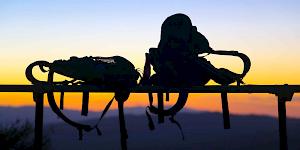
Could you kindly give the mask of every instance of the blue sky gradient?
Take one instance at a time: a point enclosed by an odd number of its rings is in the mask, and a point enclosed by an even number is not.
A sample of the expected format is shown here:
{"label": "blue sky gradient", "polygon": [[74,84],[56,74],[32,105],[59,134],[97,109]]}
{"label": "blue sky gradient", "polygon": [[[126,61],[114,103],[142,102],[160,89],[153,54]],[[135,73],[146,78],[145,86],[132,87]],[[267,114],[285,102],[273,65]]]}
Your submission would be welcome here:
{"label": "blue sky gradient", "polygon": [[[0,5],[0,48],[1,54],[0,59],[8,63],[0,65],[1,70],[10,70],[0,74],[2,76],[20,76],[22,82],[27,80],[23,77],[23,72],[28,64],[36,60],[45,60],[52,61],[56,59],[66,59],[73,55],[80,56],[104,56],[121,55],[132,61],[137,67],[142,68],[144,59],[144,54],[151,47],[157,47],[160,35],[160,27],[165,18],[176,13],[184,13],[190,16],[194,25],[198,27],[199,31],[207,37],[214,49],[238,50],[249,55],[253,63],[253,71],[245,78],[251,82],[272,83],[268,80],[269,72],[277,74],[276,79],[281,82],[300,83],[299,79],[285,80],[286,76],[281,72],[296,72],[292,69],[300,67],[298,59],[300,47],[298,43],[300,39],[300,17],[299,0],[263,0],[224,0],[220,1],[204,0],[190,0],[186,1],[176,0],[153,0],[149,1],[133,0],[118,1],[110,0],[97,1],[93,0],[63,0],[41,1],[34,0],[20,1],[1,0]],[[228,67],[236,71],[241,71],[241,61],[214,56],[208,57],[216,66]],[[300,75],[300,70],[289,76]],[[3,78],[0,82],[4,82],[9,78]],[[254,77],[259,75],[261,78]]]}

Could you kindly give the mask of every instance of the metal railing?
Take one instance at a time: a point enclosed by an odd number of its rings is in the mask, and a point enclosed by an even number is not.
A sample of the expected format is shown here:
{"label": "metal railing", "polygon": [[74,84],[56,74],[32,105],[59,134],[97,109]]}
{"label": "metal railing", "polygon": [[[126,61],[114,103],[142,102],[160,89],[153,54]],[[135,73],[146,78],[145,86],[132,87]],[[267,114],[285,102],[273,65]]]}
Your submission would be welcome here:
{"label": "metal railing", "polygon": [[[130,89],[130,93],[149,93],[147,92],[158,93],[156,92],[162,93],[166,92],[171,93],[176,93],[184,91],[190,93],[221,93],[222,98],[222,104],[224,124],[224,128],[230,128],[229,107],[228,109],[227,95],[222,93],[267,93],[276,95],[278,99],[278,114],[279,128],[280,150],[287,150],[288,148],[287,138],[286,117],[286,102],[291,101],[294,93],[300,93],[300,85],[252,85],[230,86],[212,86],[201,86],[186,88],[170,88],[141,86]],[[29,92],[33,93],[33,98],[35,102],[35,149],[42,149],[43,133],[43,116],[44,98],[44,94],[48,92],[82,92],[86,91],[91,92],[114,92],[114,90],[105,88],[104,87],[84,85],[52,85],[0,85],[0,92]],[[226,96],[226,98],[223,97]]]}

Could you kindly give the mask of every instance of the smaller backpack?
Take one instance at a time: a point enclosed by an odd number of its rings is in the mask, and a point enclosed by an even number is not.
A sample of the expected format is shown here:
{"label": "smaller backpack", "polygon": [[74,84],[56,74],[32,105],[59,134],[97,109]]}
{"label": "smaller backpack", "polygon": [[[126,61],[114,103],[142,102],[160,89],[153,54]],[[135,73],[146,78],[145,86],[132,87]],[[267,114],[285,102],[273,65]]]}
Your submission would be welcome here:
{"label": "smaller backpack", "polygon": [[137,86],[137,79],[139,78],[139,74],[132,63],[123,57],[119,56],[114,56],[112,57],[84,57],[80,58],[76,57],[72,57],[68,60],[57,60],[53,62],[50,66],[50,70],[56,73],[78,80],[82,81],[81,84],[91,84],[105,87],[116,88],[120,86],[128,87]]}
{"label": "smaller backpack", "polygon": [[[49,105],[53,111],[59,117],[67,123],[75,128],[79,131],[79,139],[82,139],[83,131],[87,131],[88,132],[95,129],[100,136],[102,134],[98,126],[98,125],[108,110],[112,103],[114,99],[118,100],[119,107],[123,107],[123,103],[129,97],[130,91],[129,89],[137,85],[137,81],[140,75],[131,62],[124,58],[120,56],[114,56],[112,57],[84,57],[80,58],[76,57],[72,57],[68,60],[56,60],[52,63],[45,61],[37,61],[29,65],[26,69],[26,75],[27,79],[37,86],[50,85],[70,85],[68,84],[77,85],[77,84],[84,85],[93,85],[105,88],[115,92],[115,96],[110,100],[104,109],[99,119],[96,124],[92,125],[80,123],[72,120],[67,117],[61,110],[63,109],[63,105],[64,91],[61,92],[60,101],[60,108],[57,104],[53,92],[49,91],[47,92],[48,100]],[[33,74],[33,67],[38,66],[42,72],[48,72],[48,81],[42,81],[35,78]],[[87,117],[88,111],[89,91],[83,91],[82,110],[81,114]],[[68,77],[72,79],[71,81],[53,81],[54,72],[55,73]],[[126,129],[122,128],[121,134],[123,139],[127,133]],[[120,113],[124,115],[123,108],[119,109]],[[44,69],[46,66],[49,70]]]}

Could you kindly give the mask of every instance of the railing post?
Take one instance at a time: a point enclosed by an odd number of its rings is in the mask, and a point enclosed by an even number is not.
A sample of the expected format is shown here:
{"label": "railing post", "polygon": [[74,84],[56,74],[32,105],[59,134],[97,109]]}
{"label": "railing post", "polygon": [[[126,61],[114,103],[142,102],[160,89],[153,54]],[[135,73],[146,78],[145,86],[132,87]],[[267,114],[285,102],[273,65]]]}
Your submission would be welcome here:
{"label": "railing post", "polygon": [[121,137],[121,146],[122,150],[127,150],[127,140],[128,136],[126,128],[125,118],[124,113],[124,102],[120,101],[118,101],[119,118],[120,129]]}
{"label": "railing post", "polygon": [[280,146],[280,150],[288,150],[287,137],[286,119],[286,102],[282,97],[278,96],[278,114],[279,128],[279,132]]}
{"label": "railing post", "polygon": [[34,140],[34,149],[37,150],[42,150],[43,142],[43,111],[44,103],[43,101],[44,93],[41,93],[33,92],[33,98],[36,104],[35,111],[35,123]]}
{"label": "railing post", "polygon": [[280,148],[280,150],[288,150],[287,135],[286,118],[286,103],[287,101],[291,101],[293,97],[295,91],[291,90],[287,84],[286,84],[280,88],[276,91],[278,92],[274,94],[278,97],[278,112],[279,130]]}
{"label": "railing post", "polygon": [[230,129],[230,118],[229,114],[228,99],[227,94],[226,92],[222,92],[221,94],[222,104],[223,117],[224,129]]}
{"label": "railing post", "polygon": [[123,150],[127,150],[127,143],[128,135],[126,127],[124,111],[124,103],[128,98],[130,94],[129,92],[124,90],[125,91],[119,91],[115,92],[115,98],[118,103],[118,107],[119,121],[120,130],[121,138],[121,149]]}

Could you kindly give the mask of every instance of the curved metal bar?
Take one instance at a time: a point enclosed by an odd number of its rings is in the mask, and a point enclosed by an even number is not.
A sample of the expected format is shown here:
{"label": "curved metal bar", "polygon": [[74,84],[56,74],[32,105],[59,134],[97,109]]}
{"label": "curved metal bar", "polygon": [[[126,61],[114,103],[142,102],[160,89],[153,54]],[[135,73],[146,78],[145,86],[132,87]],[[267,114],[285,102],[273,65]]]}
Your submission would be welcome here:
{"label": "curved metal bar", "polygon": [[[32,71],[34,67],[38,66],[42,72],[48,72],[42,68],[45,67],[51,68],[49,67],[51,67],[51,63],[50,63],[46,61],[38,61],[31,63],[26,69],[25,74],[27,79],[33,84],[47,84],[50,82],[44,81],[39,80],[33,76],[33,72]],[[55,84],[63,84],[66,82],[64,81],[57,81],[55,82],[53,81],[50,83]]]}
{"label": "curved metal bar", "polygon": [[236,56],[240,58],[240,60],[241,58],[244,64],[244,68],[242,74],[240,74],[240,78],[242,79],[248,72],[249,71],[251,66],[251,62],[248,56],[242,53],[240,53],[237,51],[230,51],[221,50],[217,50],[209,52],[212,54],[223,55]]}
{"label": "curved metal bar", "polygon": [[[45,81],[41,81],[35,78],[33,75],[32,71],[35,66],[39,66],[41,68],[44,66],[49,67],[50,65],[50,63],[46,61],[38,61],[31,63],[26,69],[25,74],[28,80],[34,84],[48,83]],[[42,68],[41,70],[43,71]]]}

